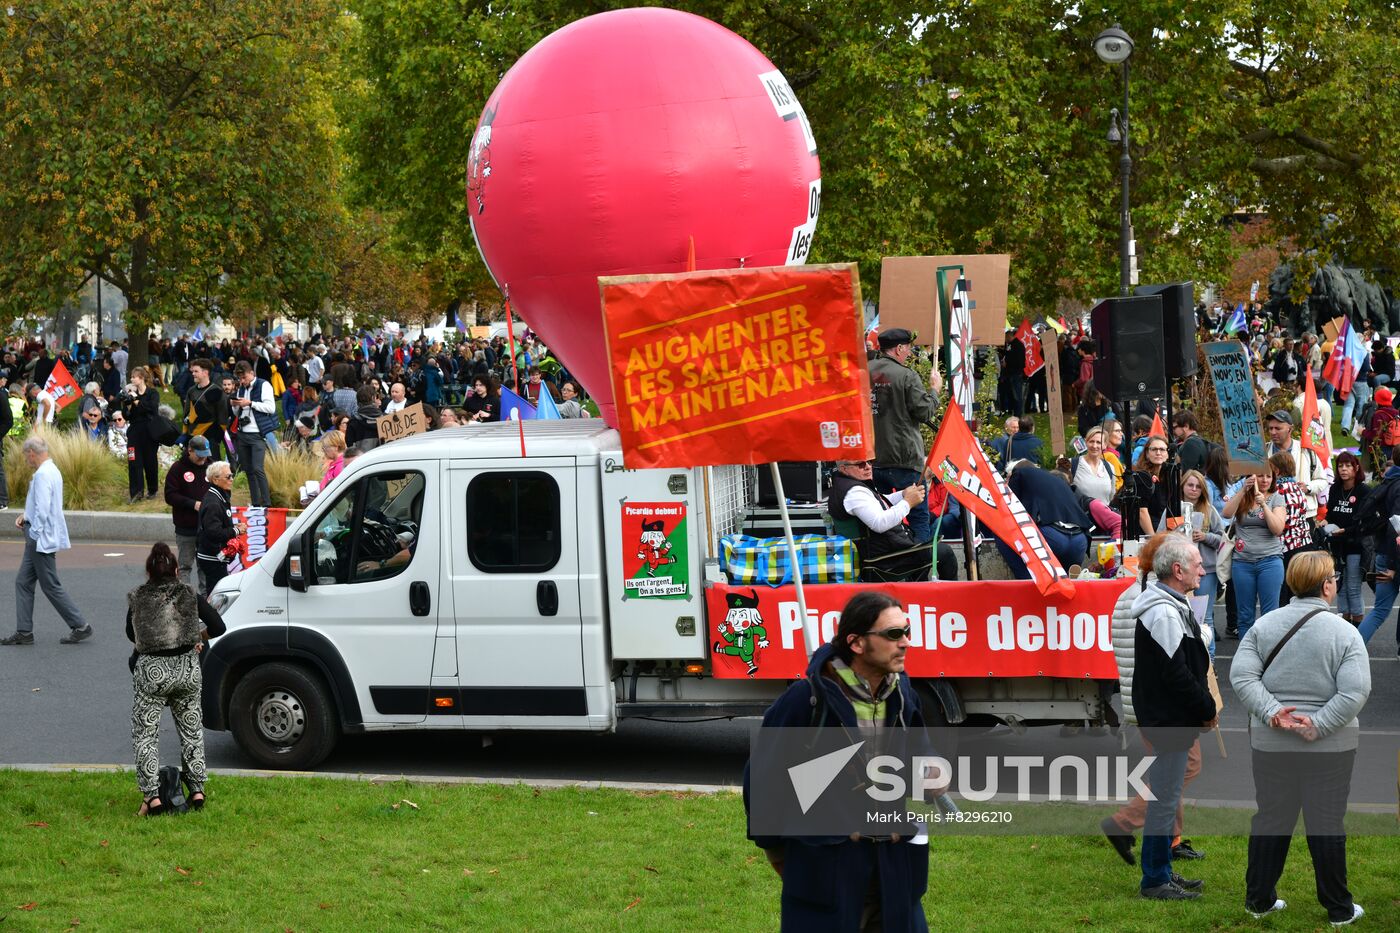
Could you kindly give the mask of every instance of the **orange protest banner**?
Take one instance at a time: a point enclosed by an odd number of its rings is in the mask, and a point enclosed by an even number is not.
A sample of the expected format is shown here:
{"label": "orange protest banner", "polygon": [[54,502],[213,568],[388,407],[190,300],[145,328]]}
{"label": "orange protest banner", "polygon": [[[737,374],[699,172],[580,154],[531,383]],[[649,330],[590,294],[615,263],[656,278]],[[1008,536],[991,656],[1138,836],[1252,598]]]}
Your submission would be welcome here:
{"label": "orange protest banner", "polygon": [[858,277],[854,264],[693,272],[684,274],[601,277],[599,283],[624,460],[628,468],[870,458],[873,454],[873,430]]}

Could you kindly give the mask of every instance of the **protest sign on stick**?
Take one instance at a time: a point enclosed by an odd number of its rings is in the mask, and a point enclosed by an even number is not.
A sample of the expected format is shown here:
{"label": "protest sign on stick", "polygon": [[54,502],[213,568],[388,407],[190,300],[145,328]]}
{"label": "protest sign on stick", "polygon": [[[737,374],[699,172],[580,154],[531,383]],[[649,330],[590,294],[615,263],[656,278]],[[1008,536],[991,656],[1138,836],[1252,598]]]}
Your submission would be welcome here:
{"label": "protest sign on stick", "polygon": [[1063,456],[1066,452],[1064,411],[1058,342],[1056,333],[1053,328],[1048,328],[1040,335],[1046,367],[1046,381],[1048,396],[1051,448],[1056,455]]}
{"label": "protest sign on stick", "polygon": [[1203,349],[1213,382],[1220,415],[1223,445],[1230,460],[1230,471],[1236,475],[1262,472],[1268,467],[1261,427],[1261,421],[1251,368],[1243,346],[1237,340],[1203,344]]}
{"label": "protest sign on stick", "polygon": [[965,278],[971,285],[977,300],[971,310],[973,343],[977,345],[1001,345],[1006,324],[1010,257],[1004,254],[983,255],[887,257],[882,260],[880,306],[881,329],[903,328],[917,333],[916,344],[942,349],[944,336],[937,294],[937,273],[940,268],[961,267]]}
{"label": "protest sign on stick", "polygon": [[376,421],[380,443],[384,443],[427,431],[427,420],[421,403],[416,403],[399,411],[381,416]]}

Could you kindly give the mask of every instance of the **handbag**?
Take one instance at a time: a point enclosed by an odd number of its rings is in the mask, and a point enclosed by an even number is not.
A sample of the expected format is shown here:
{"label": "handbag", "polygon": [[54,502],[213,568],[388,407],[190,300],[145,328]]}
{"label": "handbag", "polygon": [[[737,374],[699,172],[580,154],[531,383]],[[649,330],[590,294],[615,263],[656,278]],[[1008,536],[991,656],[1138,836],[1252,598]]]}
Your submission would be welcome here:
{"label": "handbag", "polygon": [[1227,583],[1231,580],[1233,559],[1236,543],[1236,526],[1232,523],[1222,536],[1222,541],[1217,553],[1216,573],[1218,582]]}
{"label": "handbag", "polygon": [[152,417],[149,423],[149,435],[158,445],[168,445],[174,443],[180,436],[180,429],[173,419],[159,413]]}

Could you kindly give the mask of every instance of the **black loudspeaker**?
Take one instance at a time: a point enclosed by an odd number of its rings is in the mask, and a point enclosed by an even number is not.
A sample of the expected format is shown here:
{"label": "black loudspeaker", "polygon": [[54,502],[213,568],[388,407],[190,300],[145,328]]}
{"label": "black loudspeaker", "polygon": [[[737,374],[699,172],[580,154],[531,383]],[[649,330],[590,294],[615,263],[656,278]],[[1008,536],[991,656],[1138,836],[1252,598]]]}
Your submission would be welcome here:
{"label": "black loudspeaker", "polygon": [[1161,296],[1149,296],[1106,299],[1093,309],[1091,319],[1092,333],[1098,344],[1098,356],[1094,364],[1094,385],[1110,400],[1144,397],[1161,398],[1167,394],[1167,378],[1165,365],[1162,302]]}
{"label": "black loudspeaker", "polygon": [[1166,374],[1169,379],[1173,379],[1195,375],[1198,369],[1193,281],[1160,285],[1144,285],[1136,287],[1135,294],[1139,296],[1161,295],[1162,303]]}
{"label": "black loudspeaker", "polygon": [[[795,502],[815,503],[823,500],[822,479],[822,463],[817,461],[779,462],[779,469],[786,498]],[[770,466],[764,463],[756,467],[757,477],[757,506],[776,507],[778,503]]]}

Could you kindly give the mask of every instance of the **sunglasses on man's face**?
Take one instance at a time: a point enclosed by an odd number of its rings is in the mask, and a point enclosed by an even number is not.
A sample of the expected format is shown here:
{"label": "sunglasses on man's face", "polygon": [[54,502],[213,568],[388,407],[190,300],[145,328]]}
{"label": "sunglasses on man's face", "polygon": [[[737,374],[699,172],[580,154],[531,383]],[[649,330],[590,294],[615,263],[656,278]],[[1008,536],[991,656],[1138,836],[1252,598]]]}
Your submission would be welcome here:
{"label": "sunglasses on man's face", "polygon": [[865,633],[871,636],[875,636],[882,637],[892,642],[897,642],[906,637],[911,637],[912,633],[912,626],[908,625],[904,627],[890,628]]}

